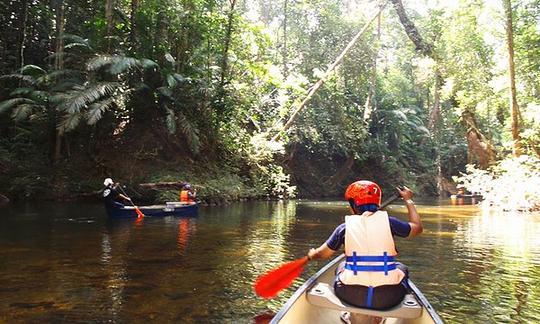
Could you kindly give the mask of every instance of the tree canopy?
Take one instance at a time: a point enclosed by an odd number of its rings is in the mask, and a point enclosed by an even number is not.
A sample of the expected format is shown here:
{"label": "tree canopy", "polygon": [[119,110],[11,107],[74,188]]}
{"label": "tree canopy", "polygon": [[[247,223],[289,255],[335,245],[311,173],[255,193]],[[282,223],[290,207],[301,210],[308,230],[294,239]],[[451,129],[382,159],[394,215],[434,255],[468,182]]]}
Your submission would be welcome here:
{"label": "tree canopy", "polygon": [[[10,0],[0,3],[0,112],[0,191],[20,198],[41,195],[57,198],[95,190],[104,176],[114,175],[130,183],[193,177],[212,195],[217,187],[242,187],[252,195],[292,196],[295,185],[300,196],[338,196],[348,182],[361,178],[373,179],[387,188],[403,183],[428,196],[452,192],[452,176],[465,171],[468,162],[485,169],[515,152],[516,142],[522,154],[536,156],[540,154],[540,88],[538,80],[540,61],[540,4],[538,0],[491,1],[461,0],[457,2],[392,0],[384,7],[380,19],[372,19],[384,3],[362,0],[267,1],[215,0]],[[363,27],[367,28],[330,73],[325,72]],[[308,94],[312,95],[291,124],[284,127],[296,107]],[[509,52],[512,56],[514,81],[509,78]],[[324,77],[324,85],[314,87]]]}

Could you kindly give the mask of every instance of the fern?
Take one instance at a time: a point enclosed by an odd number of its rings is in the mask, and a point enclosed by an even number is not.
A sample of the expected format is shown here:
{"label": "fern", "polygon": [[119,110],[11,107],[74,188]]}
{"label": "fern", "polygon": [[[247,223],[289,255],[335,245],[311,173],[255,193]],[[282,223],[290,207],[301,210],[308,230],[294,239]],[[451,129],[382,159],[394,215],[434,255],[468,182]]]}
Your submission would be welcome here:
{"label": "fern", "polygon": [[62,134],[74,129],[79,125],[82,115],[82,114],[77,112],[77,113],[70,114],[65,117],[62,121],[58,127],[58,129]]}
{"label": "fern", "polygon": [[103,97],[112,95],[120,86],[120,83],[116,82],[105,82],[94,84],[88,87],[80,88],[71,91],[61,96],[66,96],[60,101],[64,101],[58,106],[59,110],[64,111],[70,114],[78,113],[83,109]]}
{"label": "fern", "polygon": [[87,114],[86,112],[86,117],[89,125],[93,125],[95,124],[101,119],[104,112],[112,107],[116,102],[115,103],[115,98],[107,98],[107,99],[94,103],[90,105]]}
{"label": "fern", "polygon": [[185,115],[178,111],[177,116],[179,125],[182,133],[185,137],[191,150],[194,154],[198,154],[200,150],[200,141],[198,129],[185,117]]}

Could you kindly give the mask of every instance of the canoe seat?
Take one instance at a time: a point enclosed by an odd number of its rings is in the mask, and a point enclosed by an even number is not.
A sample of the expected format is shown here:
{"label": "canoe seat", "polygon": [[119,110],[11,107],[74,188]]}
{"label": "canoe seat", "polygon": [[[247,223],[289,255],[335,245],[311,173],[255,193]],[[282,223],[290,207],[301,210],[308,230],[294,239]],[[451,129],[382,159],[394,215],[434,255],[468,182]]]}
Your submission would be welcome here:
{"label": "canoe seat", "polygon": [[357,307],[346,304],[335,295],[333,287],[326,283],[318,283],[307,292],[307,298],[309,303],[315,306],[350,312],[351,313],[361,314],[371,316],[398,318],[419,318],[422,314],[422,307],[413,294],[406,294],[401,304],[400,304],[390,309],[383,311]]}

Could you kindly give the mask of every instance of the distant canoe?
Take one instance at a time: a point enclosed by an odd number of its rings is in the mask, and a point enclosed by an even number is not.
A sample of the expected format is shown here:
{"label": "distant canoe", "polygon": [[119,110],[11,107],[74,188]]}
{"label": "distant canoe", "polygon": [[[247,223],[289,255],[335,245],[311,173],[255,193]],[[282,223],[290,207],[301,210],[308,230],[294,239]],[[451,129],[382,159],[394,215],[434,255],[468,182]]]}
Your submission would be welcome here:
{"label": "distant canoe", "polygon": [[[150,217],[179,216],[196,216],[198,212],[198,203],[167,202],[165,205],[160,205],[138,206],[144,215]],[[106,206],[107,213],[110,218],[135,218],[138,216],[133,206],[126,206],[119,208]]]}
{"label": "distant canoe", "polygon": [[371,317],[380,317],[385,318],[384,323],[403,324],[442,324],[443,322],[424,296],[416,286],[409,280],[411,290],[405,297],[402,303],[388,310],[382,311],[356,307],[348,305],[341,301],[334,293],[333,285],[336,268],[340,262],[344,260],[344,254],[336,258],[324,267],[299,288],[272,320],[269,324],[294,324],[298,323],[323,324],[328,324],[332,323],[343,324],[340,317],[343,311],[351,312],[354,323],[371,323]]}
{"label": "distant canoe", "polygon": [[482,195],[478,194],[454,194],[450,196],[451,199],[466,198],[472,198],[479,199],[483,198]]}

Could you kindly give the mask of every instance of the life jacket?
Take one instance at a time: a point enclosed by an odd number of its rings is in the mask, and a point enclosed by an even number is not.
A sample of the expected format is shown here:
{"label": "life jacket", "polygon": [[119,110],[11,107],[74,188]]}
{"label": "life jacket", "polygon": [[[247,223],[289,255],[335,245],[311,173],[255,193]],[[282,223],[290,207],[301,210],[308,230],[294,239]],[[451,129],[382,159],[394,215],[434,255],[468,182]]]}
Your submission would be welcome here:
{"label": "life jacket", "polygon": [[180,202],[186,202],[190,203],[195,201],[194,200],[191,196],[190,198],[189,191],[187,190],[181,190],[180,193],[180,198],[179,196]]}
{"label": "life jacket", "polygon": [[343,272],[339,274],[339,278],[345,285],[359,285],[366,286],[371,288],[383,285],[392,285],[399,284],[405,275],[401,270],[396,268],[395,257],[397,253],[391,232],[388,214],[384,211],[378,211],[372,214],[367,212],[361,215],[350,215],[345,217],[346,228],[345,233],[345,245],[346,263]]}

